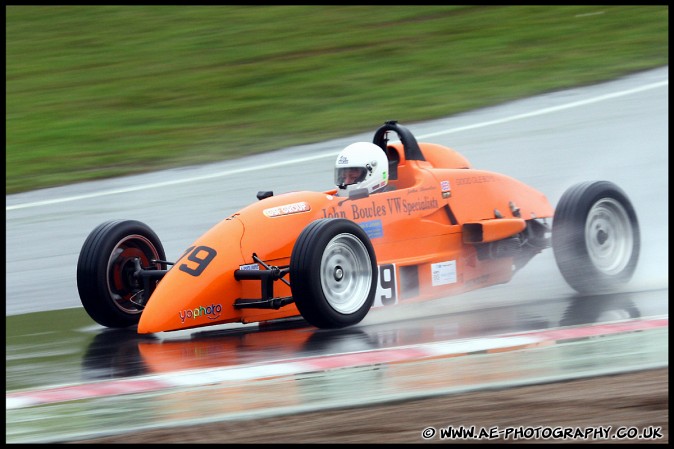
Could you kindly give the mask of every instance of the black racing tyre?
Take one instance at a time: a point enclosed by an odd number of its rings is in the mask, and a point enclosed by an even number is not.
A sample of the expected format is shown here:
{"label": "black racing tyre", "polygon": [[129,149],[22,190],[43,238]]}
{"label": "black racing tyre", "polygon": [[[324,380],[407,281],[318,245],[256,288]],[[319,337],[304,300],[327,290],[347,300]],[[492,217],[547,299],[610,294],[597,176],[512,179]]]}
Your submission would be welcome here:
{"label": "black racing tyre", "polygon": [[142,281],[133,276],[135,269],[134,259],[139,258],[141,267],[148,268],[165,269],[165,265],[158,263],[152,264],[150,260],[165,260],[165,252],[158,236],[144,223],[133,220],[111,220],[98,225],[86,238],[80,253],[77,266],[77,287],[82,304],[89,315],[98,323],[104,326],[114,328],[123,328],[138,324],[143,307],[135,304],[140,296],[144,294]]}
{"label": "black racing tyre", "polygon": [[369,238],[360,226],[347,219],[327,219],[317,220],[309,224],[301,233],[295,243],[291,254],[289,271],[292,294],[297,308],[306,321],[319,328],[340,328],[356,324],[364,318],[373,304],[378,280],[378,272],[375,253]]}
{"label": "black racing tyre", "polygon": [[615,291],[630,280],[636,268],[640,249],[640,232],[637,217],[631,202],[623,191],[613,183],[606,181],[589,181],[572,186],[562,196],[554,213],[551,238],[555,260],[563,276],[570,286],[582,294],[594,294]]}

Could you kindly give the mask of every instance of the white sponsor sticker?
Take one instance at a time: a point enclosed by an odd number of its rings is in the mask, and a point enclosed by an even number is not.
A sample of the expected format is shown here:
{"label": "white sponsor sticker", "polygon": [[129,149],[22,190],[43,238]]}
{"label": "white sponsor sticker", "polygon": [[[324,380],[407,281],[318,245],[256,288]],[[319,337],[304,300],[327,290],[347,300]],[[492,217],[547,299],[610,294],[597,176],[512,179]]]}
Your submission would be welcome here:
{"label": "white sponsor sticker", "polygon": [[260,268],[259,264],[255,263],[251,263],[253,264],[240,265],[239,268],[241,270],[259,270]]}
{"label": "white sponsor sticker", "polygon": [[262,212],[268,217],[274,217],[309,211],[311,210],[310,205],[306,202],[299,202],[271,208],[266,209]]}
{"label": "white sponsor sticker", "polygon": [[458,282],[457,281],[456,262],[457,261],[453,260],[451,261],[441,262],[439,263],[431,264],[432,276],[432,286],[444,285]]}

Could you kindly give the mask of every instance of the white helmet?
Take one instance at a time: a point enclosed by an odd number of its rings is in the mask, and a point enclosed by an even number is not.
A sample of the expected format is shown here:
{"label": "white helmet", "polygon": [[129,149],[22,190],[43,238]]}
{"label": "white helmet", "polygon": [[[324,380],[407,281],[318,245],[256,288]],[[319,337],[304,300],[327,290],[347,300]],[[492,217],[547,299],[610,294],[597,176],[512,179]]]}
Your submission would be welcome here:
{"label": "white helmet", "polygon": [[388,160],[386,155],[380,147],[372,143],[366,142],[357,142],[346,147],[337,157],[335,164],[335,184],[338,186],[337,195],[342,196],[348,196],[349,192],[356,189],[366,188],[370,194],[385,187],[388,181]]}

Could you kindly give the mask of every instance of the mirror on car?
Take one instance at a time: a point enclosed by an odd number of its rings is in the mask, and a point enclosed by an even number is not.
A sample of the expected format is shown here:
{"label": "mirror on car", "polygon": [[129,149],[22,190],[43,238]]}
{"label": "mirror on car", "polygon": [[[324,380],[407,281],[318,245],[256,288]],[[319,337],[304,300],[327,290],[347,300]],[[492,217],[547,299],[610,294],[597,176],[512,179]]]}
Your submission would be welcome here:
{"label": "mirror on car", "polygon": [[256,196],[258,200],[260,200],[273,196],[273,191],[259,191]]}

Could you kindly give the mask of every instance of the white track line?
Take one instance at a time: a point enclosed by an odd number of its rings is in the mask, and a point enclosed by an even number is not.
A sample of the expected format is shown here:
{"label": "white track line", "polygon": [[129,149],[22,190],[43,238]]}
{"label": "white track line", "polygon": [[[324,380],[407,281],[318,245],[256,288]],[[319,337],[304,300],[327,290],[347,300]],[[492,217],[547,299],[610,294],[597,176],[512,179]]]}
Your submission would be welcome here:
{"label": "white track line", "polygon": [[[131,187],[107,190],[93,193],[6,206],[7,211],[50,205],[123,193],[200,181],[227,176],[311,161],[328,157],[335,157],[336,151],[330,151],[307,157],[294,159],[283,162],[278,162],[251,167],[224,171],[207,175],[198,176],[176,180],[140,185]],[[661,87],[668,86],[668,79],[635,88],[620,91],[583,100],[568,103],[557,106],[545,108],[530,112],[478,123],[475,124],[417,136],[418,139],[423,139],[491,126],[543,115],[596,103]]]}

